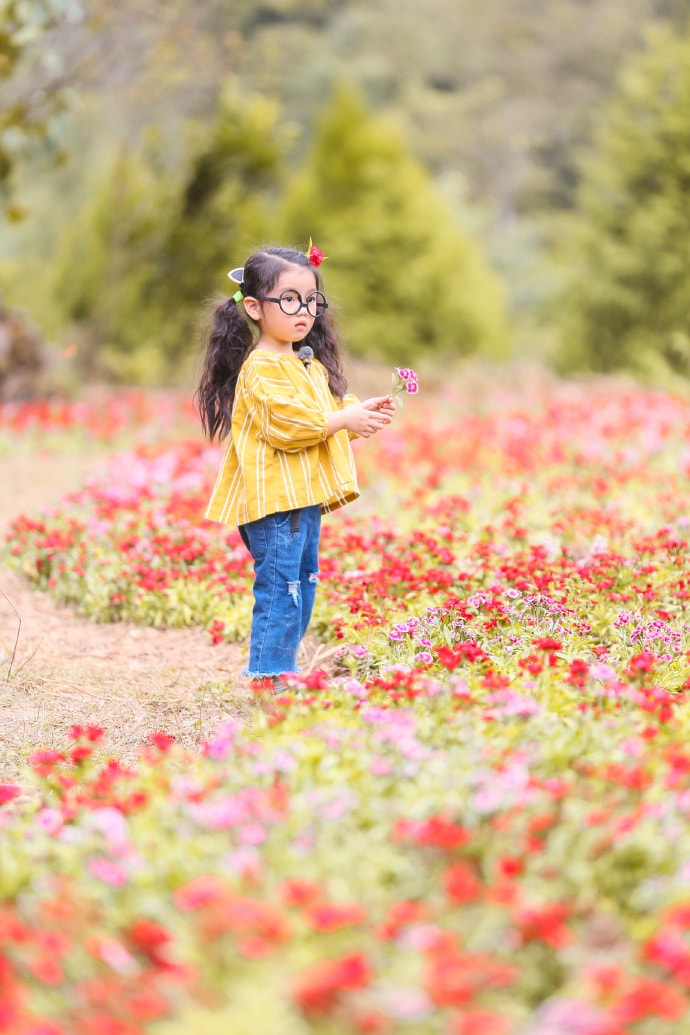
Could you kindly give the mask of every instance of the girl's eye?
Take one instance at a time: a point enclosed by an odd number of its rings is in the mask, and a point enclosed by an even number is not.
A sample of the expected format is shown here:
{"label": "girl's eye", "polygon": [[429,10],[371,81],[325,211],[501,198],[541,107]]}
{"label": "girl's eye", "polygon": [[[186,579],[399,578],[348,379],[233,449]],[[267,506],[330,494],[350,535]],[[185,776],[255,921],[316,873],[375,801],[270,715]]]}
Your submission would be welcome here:
{"label": "girl's eye", "polygon": [[282,297],[285,302],[290,303],[295,301],[296,297],[293,293],[283,293]]}

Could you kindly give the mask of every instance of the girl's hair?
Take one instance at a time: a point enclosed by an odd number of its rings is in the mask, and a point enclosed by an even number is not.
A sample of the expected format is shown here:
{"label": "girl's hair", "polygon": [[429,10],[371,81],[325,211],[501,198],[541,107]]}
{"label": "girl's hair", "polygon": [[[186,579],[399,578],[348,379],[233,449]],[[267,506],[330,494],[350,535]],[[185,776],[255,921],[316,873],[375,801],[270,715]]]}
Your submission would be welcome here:
{"label": "girl's hair", "polygon": [[[233,405],[237,381],[242,364],[255,345],[257,338],[257,326],[245,313],[242,306],[231,297],[216,303],[203,338],[204,352],[202,375],[195,396],[203,428],[210,439],[223,438],[230,432]],[[251,255],[246,261],[240,290],[243,295],[261,299],[270,294],[280,275],[290,266],[310,267],[315,274],[317,290],[324,291],[319,271],[311,265],[306,254],[290,248],[268,247]],[[340,357],[338,335],[328,310],[314,322],[305,340],[292,346],[297,350],[303,343],[311,346],[315,356],[324,366],[328,374],[329,387],[333,395],[342,399],[348,389]]]}

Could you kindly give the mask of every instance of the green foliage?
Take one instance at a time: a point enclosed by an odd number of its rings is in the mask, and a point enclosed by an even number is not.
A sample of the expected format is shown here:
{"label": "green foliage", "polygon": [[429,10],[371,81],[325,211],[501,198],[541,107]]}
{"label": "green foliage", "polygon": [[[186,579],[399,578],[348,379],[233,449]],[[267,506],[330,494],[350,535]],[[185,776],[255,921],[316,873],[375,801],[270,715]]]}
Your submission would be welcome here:
{"label": "green foliage", "polygon": [[275,106],[262,98],[246,99],[225,95],[210,139],[192,144],[192,155],[182,175],[172,175],[154,155],[118,154],[96,192],[65,234],[58,250],[57,300],[67,319],[81,328],[86,369],[124,381],[153,382],[169,376],[173,368],[194,352],[196,327],[209,294],[227,289],[226,271],[261,240],[267,227],[266,204],[280,169],[281,139],[276,129],[278,114]]}
{"label": "green foliage", "polygon": [[679,22],[688,16],[688,0],[554,0],[539,6],[527,0],[482,0],[425,0],[423,15],[418,0],[378,0],[365,4],[355,0],[294,6],[292,0],[268,0],[242,15],[242,47],[238,55],[240,73],[247,86],[278,93],[292,116],[305,126],[312,123],[331,84],[344,76],[355,83],[378,114],[392,114],[402,125],[413,154],[436,172],[461,172],[473,194],[490,200],[504,227],[516,214],[570,206],[576,182],[576,151],[590,136],[593,116],[609,93],[621,61],[640,45],[642,25],[662,16]]}
{"label": "green foliage", "polygon": [[[219,89],[230,71],[242,93],[280,101],[285,125],[304,132],[304,146],[288,154],[293,172],[311,146],[310,134],[333,83],[345,78],[357,86],[387,135],[393,122],[410,153],[446,187],[460,184],[441,217],[444,224],[477,225],[476,211],[463,201],[468,196],[490,215],[477,231],[509,288],[513,349],[552,355],[553,331],[534,320],[558,283],[545,246],[553,216],[572,207],[579,178],[577,159],[624,59],[642,46],[645,26],[666,19],[681,35],[690,9],[690,0],[557,0],[546,6],[499,0],[428,0],[422,18],[416,0],[305,0],[266,0],[243,6],[218,0],[190,6],[182,0],[90,0],[0,0],[0,192],[12,198],[5,215],[26,218],[23,226],[0,227],[0,288],[9,304],[24,306],[49,339],[66,332],[60,304],[52,299],[52,271],[45,268],[45,252],[62,251],[73,221],[82,226],[83,210],[74,218],[73,198],[90,196],[92,171],[109,154],[143,155],[150,128],[155,125],[165,159],[155,172],[160,187],[150,199],[156,222],[154,237],[135,249],[136,270],[120,320],[79,321],[89,357],[97,336],[106,335],[96,366],[123,379],[153,379],[188,350],[201,297],[227,286],[222,271],[228,259],[263,240],[319,236],[312,224],[289,218],[287,234],[259,213],[272,190],[258,172],[259,198],[210,181],[234,129],[215,123]],[[62,171],[40,160],[47,141],[73,164],[67,192]],[[671,352],[685,353],[687,337],[672,332]],[[385,221],[394,218],[396,199],[374,214]],[[185,203],[186,191],[204,194],[192,212]],[[407,158],[401,173],[409,185],[414,181]],[[142,250],[152,253],[151,270],[142,268]],[[105,179],[96,189],[104,204],[109,187]],[[346,330],[363,339],[349,313]],[[243,116],[234,127],[239,137],[248,129]],[[196,126],[197,140],[188,144],[188,125]],[[352,265],[362,258],[354,241]],[[663,353],[647,351],[646,365]],[[435,199],[429,221],[440,218]]]}
{"label": "green foliage", "polygon": [[337,89],[317,128],[313,144],[303,170],[296,175],[284,198],[283,217],[286,238],[305,245],[310,235],[333,259],[327,270],[329,290],[341,308],[348,343],[356,354],[382,356],[398,362],[412,362],[421,348],[454,355],[480,351],[499,353],[505,339],[502,289],[482,258],[478,245],[463,232],[422,166],[411,157],[395,127],[371,116],[354,90],[343,85]]}
{"label": "green foliage", "polygon": [[166,355],[176,360],[189,351],[200,309],[210,293],[228,290],[227,270],[239,264],[266,236],[269,224],[268,205],[279,183],[287,135],[278,127],[280,112],[277,105],[259,96],[248,99],[229,92],[222,98],[216,125],[211,137],[196,154],[189,168],[169,221],[167,235],[157,259],[156,283],[151,286],[152,299],[161,314],[161,341]]}
{"label": "green foliage", "polygon": [[78,330],[81,366],[87,375],[106,374],[130,381],[153,381],[162,375],[165,359],[159,345],[156,315],[146,303],[147,288],[155,274],[157,255],[162,247],[167,213],[174,200],[173,186],[157,176],[152,166],[136,154],[119,153],[110,160],[97,188],[58,242],[55,275],[56,302],[65,320]]}
{"label": "green foliage", "polygon": [[[56,70],[56,55],[40,50],[40,45],[47,32],[64,22],[78,18],[82,12],[78,0],[0,0],[0,81],[4,82],[0,105],[0,192],[8,197],[11,191],[11,180],[17,162],[31,142],[49,140],[56,116],[64,109],[65,91]],[[20,209],[9,205],[7,211],[10,217],[19,216]]]}
{"label": "green foliage", "polygon": [[687,245],[690,227],[690,37],[674,38],[669,31],[657,30],[649,34],[648,49],[631,61],[621,78],[617,92],[604,113],[592,153],[584,163],[577,215],[568,231],[565,252],[567,276],[560,317],[565,345],[562,360],[564,365],[605,370],[627,368],[641,374],[656,375],[664,371],[690,374],[690,255]]}

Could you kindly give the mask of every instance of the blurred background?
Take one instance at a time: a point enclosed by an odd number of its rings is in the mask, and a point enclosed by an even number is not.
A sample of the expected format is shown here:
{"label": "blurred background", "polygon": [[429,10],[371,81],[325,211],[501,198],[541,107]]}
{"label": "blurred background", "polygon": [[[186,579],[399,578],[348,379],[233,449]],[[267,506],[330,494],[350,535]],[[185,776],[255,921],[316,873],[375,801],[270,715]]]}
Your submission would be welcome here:
{"label": "blurred background", "polygon": [[76,392],[85,382],[189,386],[198,362],[198,329],[207,301],[229,291],[226,272],[262,243],[285,243],[306,249],[310,237],[330,258],[322,269],[350,354],[362,361],[433,367],[442,375],[471,356],[489,365],[531,361],[562,373],[621,371],[657,384],[681,384],[690,371],[690,0],[428,0],[252,0],[118,0],[0,0],[0,400],[51,391]]}

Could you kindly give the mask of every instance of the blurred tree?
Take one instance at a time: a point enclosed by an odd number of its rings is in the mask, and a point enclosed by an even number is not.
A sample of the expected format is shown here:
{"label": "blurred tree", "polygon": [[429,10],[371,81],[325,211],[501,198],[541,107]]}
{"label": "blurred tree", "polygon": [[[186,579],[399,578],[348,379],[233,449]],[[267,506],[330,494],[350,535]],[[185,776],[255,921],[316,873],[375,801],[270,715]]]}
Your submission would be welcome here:
{"label": "blurred tree", "polygon": [[295,176],[285,195],[282,220],[285,238],[305,247],[310,235],[333,259],[327,270],[328,286],[342,311],[347,341],[358,355],[383,356],[398,364],[412,363],[421,350],[435,351],[439,355],[461,355],[476,351],[499,354],[505,342],[504,299],[500,283],[482,259],[478,245],[454,223],[454,216],[434,187],[426,170],[408,153],[397,130],[370,115],[355,90],[340,85],[320,120],[304,170]]}
{"label": "blurred tree", "polygon": [[[213,116],[220,82],[232,72],[248,90],[279,97],[290,118],[304,126],[311,125],[333,82],[344,76],[357,84],[373,110],[398,117],[415,155],[439,175],[449,170],[462,170],[473,196],[491,199],[502,226],[525,211],[570,206],[577,177],[575,149],[590,137],[593,114],[609,91],[622,58],[641,45],[644,24],[665,17],[680,25],[690,16],[690,0],[553,0],[544,7],[527,0],[482,0],[426,0],[423,19],[416,0],[258,0],[252,5],[216,0],[190,6],[185,0],[90,0],[80,25],[73,22],[50,34],[50,48],[71,87],[98,95],[101,105],[99,133],[107,112],[108,132],[137,146],[136,136],[153,123],[170,130],[172,139],[181,118]],[[36,7],[56,7],[71,0],[33,0]]]}
{"label": "blurred tree", "polygon": [[180,365],[184,368],[195,352],[196,329],[209,294],[228,290],[227,269],[238,264],[267,232],[267,206],[281,169],[281,138],[276,107],[263,98],[241,98],[230,92],[224,97],[211,138],[194,142],[186,169],[173,177],[152,155],[118,154],[104,179],[64,237],[58,251],[57,302],[80,334],[82,363],[87,374],[104,374],[125,381],[152,381],[169,377]]}
{"label": "blurred tree", "polygon": [[[45,46],[45,39],[51,30],[65,23],[72,23],[81,17],[82,9],[78,0],[0,0],[0,80],[5,82],[0,98],[0,194],[7,202],[11,195],[11,179],[16,164],[31,143],[51,141],[56,143],[56,119],[65,107],[66,93],[62,66],[54,50]],[[20,208],[7,204],[10,217],[21,215]]]}
{"label": "blurred tree", "polygon": [[261,17],[244,23],[243,42],[236,55],[238,75],[255,89],[276,93],[292,116],[305,125],[312,123],[333,82],[345,77],[357,85],[373,111],[398,120],[414,154],[439,176],[451,169],[463,173],[473,198],[490,198],[501,229],[527,211],[570,207],[577,179],[576,149],[590,138],[594,115],[609,92],[622,59],[642,45],[644,24],[665,17],[680,25],[690,16],[690,0],[553,0],[544,6],[529,0],[425,0],[423,16],[417,0],[344,0],[319,4],[319,16],[302,18],[289,0],[268,0],[260,5]]}
{"label": "blurred tree", "polygon": [[168,224],[168,230],[156,263],[155,282],[150,288],[151,303],[161,314],[159,338],[167,356],[177,359],[189,351],[200,309],[212,291],[228,293],[227,270],[238,265],[265,238],[269,225],[269,208],[282,181],[284,153],[291,136],[290,126],[281,124],[281,113],[277,104],[258,96],[248,97],[237,94],[232,88],[222,97],[215,128],[197,149],[184,180]]}
{"label": "blurred tree", "polygon": [[629,368],[648,373],[662,366],[690,376],[690,82],[690,36],[678,38],[665,28],[649,32],[647,50],[631,59],[621,77],[617,91],[601,118],[592,152],[583,163],[576,218],[564,227],[568,275],[559,313],[564,341],[563,363],[570,366],[606,370]]}
{"label": "blurred tree", "polygon": [[[184,0],[81,0],[82,18],[59,16],[33,31],[33,43],[17,25],[39,11],[76,12],[78,0],[0,0],[0,120],[16,100],[28,99],[40,128],[39,109],[54,112],[49,124],[69,162],[59,171],[43,162],[16,164],[22,141],[45,139],[24,113],[0,142],[12,168],[16,213],[23,207],[36,217],[19,226],[0,225],[0,286],[9,302],[23,302],[49,337],[60,331],[44,270],[29,290],[26,270],[40,268],[65,228],[82,219],[103,154],[143,155],[148,138],[155,133],[163,179],[172,177],[180,192],[174,194],[170,209],[177,214],[190,161],[187,128],[191,122],[212,137],[222,84],[232,75],[243,91],[279,100],[287,120],[305,131],[286,157],[291,169],[299,168],[311,146],[310,132],[334,82],[347,77],[381,120],[397,124],[413,156],[425,165],[449,201],[448,218],[473,225],[511,292],[511,326],[534,348],[534,311],[545,295],[552,294],[553,270],[542,261],[553,230],[552,216],[572,207],[579,179],[578,152],[591,136],[594,122],[625,56],[643,47],[643,26],[661,18],[683,27],[690,14],[690,0],[556,0],[537,6],[530,0],[426,0],[422,15],[417,0],[262,0],[207,0],[193,5]],[[55,117],[70,97],[69,118]]]}
{"label": "blurred tree", "polygon": [[[163,358],[157,342],[156,327],[145,301],[148,284],[153,280],[157,256],[162,246],[168,212],[175,201],[175,184],[158,176],[152,162],[135,153],[120,151],[103,160],[103,171],[76,217],[57,241],[53,271],[55,302],[79,347],[79,366],[84,376],[121,373],[129,380],[145,380],[162,374]],[[134,363],[126,361],[136,352]]]}

